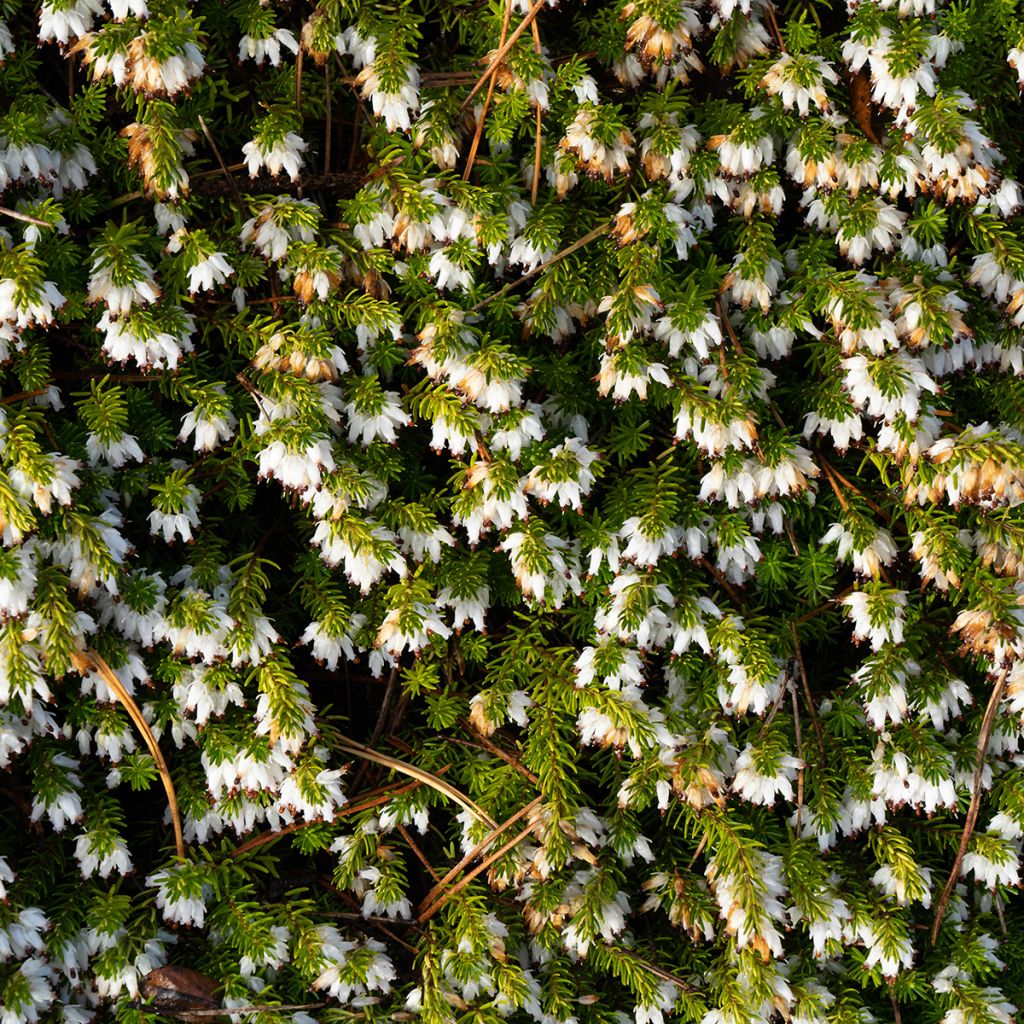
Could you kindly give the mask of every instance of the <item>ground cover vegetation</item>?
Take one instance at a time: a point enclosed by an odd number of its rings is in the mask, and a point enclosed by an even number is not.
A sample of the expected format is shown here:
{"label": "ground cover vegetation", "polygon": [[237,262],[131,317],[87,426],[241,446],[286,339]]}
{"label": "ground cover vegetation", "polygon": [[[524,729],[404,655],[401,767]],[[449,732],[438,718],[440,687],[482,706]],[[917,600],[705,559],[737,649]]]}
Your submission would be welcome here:
{"label": "ground cover vegetation", "polygon": [[1020,185],[1024,19],[1007,0],[624,0],[326,0],[322,1],[0,0],[0,1023],[202,1020],[456,1024],[1007,1022],[1024,998],[1024,911],[1017,896],[1024,827],[1024,239]]}

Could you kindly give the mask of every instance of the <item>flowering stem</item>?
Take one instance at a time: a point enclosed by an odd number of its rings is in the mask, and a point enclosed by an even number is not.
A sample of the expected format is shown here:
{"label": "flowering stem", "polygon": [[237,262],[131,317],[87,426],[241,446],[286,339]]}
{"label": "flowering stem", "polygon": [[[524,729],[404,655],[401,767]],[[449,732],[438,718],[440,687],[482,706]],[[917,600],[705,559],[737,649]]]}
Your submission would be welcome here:
{"label": "flowering stem", "polygon": [[972,796],[957,854],[938,904],[931,931],[932,946],[936,944],[943,918],[971,839],[980,810],[985,755],[1010,667],[1004,667],[993,688],[984,716],[978,738],[976,760],[972,783]]}

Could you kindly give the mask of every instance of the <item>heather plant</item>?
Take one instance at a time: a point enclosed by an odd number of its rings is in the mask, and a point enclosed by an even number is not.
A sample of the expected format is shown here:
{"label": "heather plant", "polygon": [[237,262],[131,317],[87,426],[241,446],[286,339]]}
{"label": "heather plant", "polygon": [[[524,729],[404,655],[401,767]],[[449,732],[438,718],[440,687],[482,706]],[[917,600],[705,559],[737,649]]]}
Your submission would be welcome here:
{"label": "heather plant", "polygon": [[471,1024],[1007,1023],[1024,999],[1024,907],[1017,903],[1024,822],[1024,228],[1022,209],[1024,19],[1010,0],[475,0],[235,0],[0,0],[0,1024],[179,1021]]}

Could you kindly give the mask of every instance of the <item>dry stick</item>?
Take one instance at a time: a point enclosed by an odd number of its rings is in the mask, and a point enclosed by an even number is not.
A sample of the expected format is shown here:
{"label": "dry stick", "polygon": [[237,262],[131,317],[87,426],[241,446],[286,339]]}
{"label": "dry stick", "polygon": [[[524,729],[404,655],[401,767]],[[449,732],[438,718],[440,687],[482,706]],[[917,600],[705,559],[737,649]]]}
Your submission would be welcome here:
{"label": "dry stick", "polygon": [[882,508],[867,497],[822,456],[819,451],[818,457],[823,467],[851,491],[861,497],[865,502],[876,514],[883,515],[884,513]]}
{"label": "dry stick", "polygon": [[[496,81],[497,63],[495,63],[491,72],[486,96],[474,133],[463,174],[463,180],[468,181],[470,176],[482,136],[485,120],[492,99]],[[499,50],[504,43],[506,39],[511,16],[512,0],[507,0],[504,11],[503,20],[499,41]]]}
{"label": "dry stick", "polygon": [[499,49],[483,74],[478,80],[461,106],[460,110],[465,111],[477,93],[483,86],[534,19],[545,5],[548,0],[536,0],[535,4],[529,10],[522,21]]}
{"label": "dry stick", "polygon": [[436,883],[438,877],[437,873],[422,851],[413,839],[404,825],[397,823],[396,829],[405,841],[420,862]]}
{"label": "dry stick", "polygon": [[[393,667],[389,676],[381,706],[375,726],[368,743],[369,748],[375,748],[384,730],[384,725],[394,697],[394,693],[397,688],[399,671],[397,667]],[[358,789],[366,774],[369,762],[364,760],[360,765],[351,783],[351,789]]]}
{"label": "dry stick", "polygon": [[784,683],[780,688],[779,693],[775,699],[757,735],[755,742],[759,742],[763,737],[776,716],[780,708],[790,684],[788,676],[784,678]]}
{"label": "dry stick", "polygon": [[902,1019],[893,984],[890,981],[889,986],[889,993],[894,1016],[894,1024],[902,1024]]}
{"label": "dry stick", "polygon": [[[541,162],[542,140],[542,109],[539,101],[536,110],[536,129],[533,177],[531,191],[531,205],[535,206],[537,200]],[[542,50],[538,27],[535,19],[531,25],[534,42],[535,53],[540,55]]]}
{"label": "dry stick", "polygon": [[440,778],[415,766],[375,751],[346,737],[335,742],[338,749],[414,778],[450,798],[461,806],[481,819],[491,828],[495,828],[496,824],[484,810],[452,786]]}
{"label": "dry stick", "polygon": [[837,483],[831,472],[829,464],[823,459],[821,459],[821,465],[830,484],[839,502],[841,508],[844,512],[848,511],[848,504]]}
{"label": "dry stick", "polygon": [[26,400],[41,395],[46,394],[48,389],[36,389],[29,391],[22,391],[0,399],[0,405],[7,405]]}
{"label": "dry stick", "polygon": [[541,166],[542,146],[543,135],[542,134],[542,110],[539,103],[536,110],[536,125],[535,148],[532,186],[531,187],[531,205],[535,206],[537,201]]}
{"label": "dry stick", "polygon": [[674,985],[684,991],[691,992],[697,991],[692,985],[676,975],[646,960],[631,950],[625,947],[619,947],[618,952],[626,956],[649,971],[656,976]]}
{"label": "dry stick", "polygon": [[993,688],[984,716],[978,738],[976,762],[972,782],[972,795],[958,851],[937,908],[931,931],[931,940],[933,947],[936,943],[944,915],[970,842],[980,809],[985,754],[1009,671],[1008,667],[1002,670]]}
{"label": "dry stick", "polygon": [[797,623],[791,623],[794,639],[794,648],[805,697],[815,732],[819,751],[819,767],[823,768],[825,764],[825,748],[823,730],[815,707],[799,642]]}
{"label": "dry stick", "polygon": [[329,174],[331,163],[332,107],[330,73],[330,62],[324,65],[325,79],[325,141],[324,172]]}
{"label": "dry stick", "polygon": [[[185,1014],[190,1021],[193,1017],[224,1017],[235,1013],[277,1012],[303,1010],[313,1008],[321,1008],[329,1004],[325,1001],[303,1004],[264,1005],[236,1007],[225,1007],[214,1009],[186,1009]],[[169,1013],[165,1010],[154,1011],[147,1007],[143,1006],[139,1008],[144,1012],[157,1012],[161,1015],[179,1017],[179,1014]]]}
{"label": "dry stick", "polygon": [[1002,933],[1004,936],[1008,936],[1008,931],[1004,913],[1002,898],[997,894],[994,901]]}
{"label": "dry stick", "polygon": [[798,699],[795,687],[791,691],[795,736],[797,748],[797,756],[800,762],[797,774],[797,805],[795,821],[795,833],[799,838],[800,832],[801,815],[804,798],[805,776],[805,763],[803,757],[802,732],[800,723]]}
{"label": "dry stick", "polygon": [[688,870],[691,870],[699,857],[709,842],[709,833],[705,831],[688,865]]}
{"label": "dry stick", "polygon": [[0,207],[0,215],[8,216],[13,219],[37,226],[49,228],[53,226],[49,222],[5,207]]}
{"label": "dry stick", "polygon": [[725,590],[736,605],[740,607],[743,603],[738,593],[732,585],[724,576],[717,567],[712,564],[706,557],[702,557],[698,563],[708,570],[715,578],[724,591]]}
{"label": "dry stick", "polygon": [[[386,786],[379,790],[373,790],[365,794],[362,802],[345,806],[335,811],[332,820],[359,813],[388,802],[397,796],[417,789],[422,783],[417,780],[407,785],[393,790]],[[282,829],[252,837],[229,854],[230,858],[235,858],[294,832],[323,823],[319,821],[304,821],[290,824]],[[380,794],[370,799],[371,794]]]}
{"label": "dry stick", "polygon": [[198,115],[198,120],[205,136],[214,154],[220,169],[227,180],[237,200],[240,204],[243,202],[240,190],[232,174],[227,167],[202,115]]}
{"label": "dry stick", "polygon": [[610,224],[606,223],[597,227],[540,265],[506,285],[500,290],[472,307],[469,312],[475,312],[484,306],[500,298],[516,287],[542,272],[610,230]]}
{"label": "dry stick", "polygon": [[488,835],[472,849],[436,883],[421,903],[426,907],[435,900],[449,883],[487,848],[501,834],[528,814],[542,802],[542,797],[537,797],[518,811],[502,824]]}
{"label": "dry stick", "polygon": [[418,923],[422,924],[434,916],[444,905],[449,900],[456,895],[478,876],[533,832],[535,826],[531,824],[486,858],[475,868],[466,874],[450,889],[445,892],[432,904],[421,911],[417,918]]}
{"label": "dry stick", "polygon": [[[363,920],[372,924],[374,928],[413,955],[417,955],[417,949],[399,936],[378,918],[364,918]],[[354,908],[358,907],[358,903],[352,898],[349,892],[337,889],[330,880],[321,877],[320,884],[328,891],[338,897],[341,901]],[[416,923],[407,920],[390,923],[413,927]]]}
{"label": "dry stick", "polygon": [[[301,46],[298,51],[295,66],[296,70],[295,77],[295,104],[296,110],[301,117],[302,74],[303,70],[303,50]],[[298,184],[297,195],[300,199],[304,198],[302,183],[300,178]]]}
{"label": "dry stick", "polygon": [[157,742],[139,707],[102,656],[90,649],[71,653],[70,659],[74,669],[83,675],[94,670],[124,707],[141,735],[154,759],[167,795],[178,858],[184,861],[185,855],[183,835],[176,795],[170,774]]}
{"label": "dry stick", "polygon": [[769,0],[767,7],[768,17],[772,33],[779,48],[783,53],[786,53],[786,49],[776,17],[773,3]]}
{"label": "dry stick", "polygon": [[[538,777],[523,766],[519,760],[512,755],[495,744],[487,737],[474,728],[472,724],[468,719],[460,718],[459,723],[478,740],[476,745],[494,754],[503,760],[534,785],[538,784]],[[455,741],[466,744],[470,743],[455,736]]]}

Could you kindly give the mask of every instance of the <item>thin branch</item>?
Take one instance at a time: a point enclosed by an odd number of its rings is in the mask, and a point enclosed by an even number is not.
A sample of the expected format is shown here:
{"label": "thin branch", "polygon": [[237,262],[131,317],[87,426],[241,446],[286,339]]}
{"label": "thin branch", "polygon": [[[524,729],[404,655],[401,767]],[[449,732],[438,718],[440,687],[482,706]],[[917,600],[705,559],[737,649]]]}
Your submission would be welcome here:
{"label": "thin branch", "polygon": [[332,102],[330,72],[330,62],[324,65],[325,79],[325,132],[324,155],[324,173],[330,173],[331,165],[332,119]]}
{"label": "thin branch", "polygon": [[798,666],[805,698],[816,736],[819,753],[819,768],[823,768],[825,764],[825,747],[823,731],[813,699],[799,641],[799,637],[796,622],[791,624],[794,640],[794,651]]}
{"label": "thin branch", "polygon": [[535,826],[531,824],[486,858],[475,868],[464,876],[450,889],[445,892],[433,903],[420,911],[417,920],[421,925],[436,914],[446,903],[463,889],[480,874],[485,871],[494,863],[507,853],[533,832]]}
{"label": "thin branch", "polygon": [[796,688],[792,687],[791,691],[795,737],[797,750],[797,757],[800,763],[797,774],[797,806],[795,820],[795,834],[799,837],[805,786],[805,773],[806,769],[803,754],[802,731],[800,721],[799,706]]}
{"label": "thin branch", "polygon": [[483,74],[478,80],[461,106],[462,111],[466,110],[477,93],[483,86],[524,32],[546,4],[547,0],[537,0],[506,41],[499,49]]}
{"label": "thin branch", "polygon": [[[531,190],[531,205],[536,206],[539,184],[543,136],[542,132],[543,126],[543,116],[541,106],[538,102],[536,109],[536,127],[533,178]],[[538,26],[535,19],[531,25],[534,44],[535,53],[541,55],[542,49]]]}
{"label": "thin branch", "polygon": [[202,115],[198,116],[199,123],[215,157],[221,171],[227,180],[236,198],[240,205],[243,203],[242,196],[238,185],[233,175],[225,163],[209,129]]}
{"label": "thin branch", "polygon": [[445,795],[482,820],[491,828],[495,828],[496,824],[482,808],[441,778],[410,764],[380,753],[347,738],[339,738],[335,744],[338,749],[414,778]]}
{"label": "thin branch", "polygon": [[[332,820],[351,815],[385,804],[397,796],[415,790],[423,784],[418,780],[397,789],[384,788],[372,791],[364,795],[364,799],[358,803],[346,805],[336,810]],[[290,824],[284,828],[252,837],[229,854],[232,859],[297,831],[322,823],[318,821],[303,821]]]}
{"label": "thin branch", "polygon": [[315,1008],[321,1008],[329,1004],[325,1001],[302,1004],[263,1005],[234,1007],[224,1007],[212,1009],[194,1009],[190,1007],[186,1010],[178,1013],[164,1009],[152,1009],[144,1005],[138,1007],[142,1012],[155,1013],[161,1016],[168,1016],[183,1020],[191,1020],[196,1017],[205,1018],[225,1017],[235,1013],[253,1013],[294,1011]]}
{"label": "thin branch", "polygon": [[437,872],[407,830],[403,824],[396,824],[396,828],[399,833],[425,869],[436,882],[438,878]]}
{"label": "thin branch", "polygon": [[477,742],[473,744],[458,737],[454,737],[455,742],[476,746],[496,755],[512,767],[532,784],[537,785],[538,777],[523,766],[519,760],[476,730],[468,719],[460,718],[459,723],[470,733],[474,736]]}
{"label": "thin branch", "polygon": [[175,839],[177,857],[183,861],[185,857],[183,834],[176,795],[170,774],[156,739],[137,704],[102,656],[92,649],[74,652],[69,656],[73,667],[82,675],[95,671],[126,710],[142,737],[154,759],[167,796]]}
{"label": "thin branch", "polygon": [[492,831],[472,849],[453,867],[437,883],[428,893],[422,902],[422,906],[428,906],[438,898],[446,886],[463,870],[492,844],[496,838],[527,815],[542,802],[542,797],[537,797],[514,814],[502,824]]}
{"label": "thin branch", "polygon": [[607,233],[610,229],[610,223],[605,223],[592,230],[545,262],[511,282],[505,285],[502,289],[471,307],[470,312],[475,312],[492,302],[502,297],[510,291],[529,280],[597,238]]}
{"label": "thin branch", "polygon": [[[463,173],[463,180],[468,181],[471,173],[482,136],[486,116],[489,109],[495,88],[497,68],[497,61],[491,70],[488,85],[488,89],[480,115],[478,119]],[[499,41],[499,50],[505,43],[512,10],[512,0],[507,0],[504,11],[503,20]]]}
{"label": "thin branch", "polygon": [[943,919],[964,858],[968,848],[980,810],[985,755],[1010,667],[1004,667],[993,688],[983,719],[977,743],[976,762],[972,782],[972,795],[958,851],[937,908],[931,931],[932,946],[936,944]]}
{"label": "thin branch", "polygon": [[742,606],[743,602],[738,593],[732,585],[724,576],[717,567],[712,564],[706,557],[702,557],[698,562],[711,573],[722,588],[730,597],[737,606]]}
{"label": "thin branch", "polygon": [[4,207],[0,207],[0,215],[6,216],[19,221],[41,227],[50,228],[53,226],[47,221]]}

